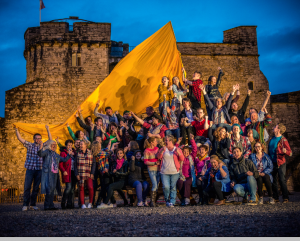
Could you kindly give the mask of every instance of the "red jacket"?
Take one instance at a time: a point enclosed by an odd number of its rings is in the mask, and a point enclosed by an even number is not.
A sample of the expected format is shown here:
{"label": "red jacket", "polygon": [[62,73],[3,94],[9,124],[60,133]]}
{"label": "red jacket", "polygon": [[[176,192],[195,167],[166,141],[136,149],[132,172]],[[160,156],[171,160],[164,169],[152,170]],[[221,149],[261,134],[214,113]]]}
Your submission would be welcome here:
{"label": "red jacket", "polygon": [[[61,172],[62,180],[63,183],[70,183],[71,181],[71,159],[72,161],[71,157],[67,162],[60,162],[59,164],[59,168]],[[68,153],[67,150],[68,149],[64,149],[60,154],[60,156],[65,157],[66,157]],[[63,171],[64,173],[65,171],[69,174],[67,175],[63,175]],[[74,149],[73,148],[73,152],[76,153]],[[76,161],[76,158],[75,159]]]}
{"label": "red jacket", "polygon": [[[292,151],[287,140],[283,135],[278,143],[276,151],[277,157],[277,161],[278,167],[282,165],[286,162],[285,155],[292,156]],[[283,148],[287,149],[286,150],[286,153],[283,152]]]}

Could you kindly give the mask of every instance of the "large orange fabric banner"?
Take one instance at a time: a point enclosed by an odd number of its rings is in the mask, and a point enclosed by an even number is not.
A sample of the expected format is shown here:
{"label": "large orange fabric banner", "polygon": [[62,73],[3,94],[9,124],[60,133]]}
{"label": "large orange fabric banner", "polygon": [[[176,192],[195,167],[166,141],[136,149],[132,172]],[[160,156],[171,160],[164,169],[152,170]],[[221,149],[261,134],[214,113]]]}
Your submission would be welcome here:
{"label": "large orange fabric banner", "polygon": [[[145,108],[148,106],[158,107],[158,94],[157,90],[163,76],[167,76],[171,81],[174,76],[178,76],[182,82],[182,63],[180,53],[177,48],[176,40],[171,23],[171,21],[147,39],[137,46],[125,57],[118,63],[108,77],[104,79],[91,95],[81,104],[82,114],[85,117],[89,115],[94,117],[93,113],[97,102],[100,101],[100,108],[104,109],[107,106],[112,107],[113,111],[117,110],[122,114],[124,110],[129,110],[138,114],[145,112]],[[55,125],[49,125],[53,138],[59,137],[63,141],[71,138],[65,125],[68,123],[74,132],[80,128],[75,117],[75,112],[63,124]],[[47,134],[44,124],[35,124],[16,123],[12,124],[28,134],[41,133],[45,141]]]}

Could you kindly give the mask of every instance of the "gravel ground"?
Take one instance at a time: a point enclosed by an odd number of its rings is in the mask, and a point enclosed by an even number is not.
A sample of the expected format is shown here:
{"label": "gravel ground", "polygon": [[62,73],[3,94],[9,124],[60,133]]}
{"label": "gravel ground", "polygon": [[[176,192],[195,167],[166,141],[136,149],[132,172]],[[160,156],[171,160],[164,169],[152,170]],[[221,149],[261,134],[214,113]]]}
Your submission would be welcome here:
{"label": "gravel ground", "polygon": [[[290,202],[286,204],[278,203],[275,205],[266,204],[258,206],[234,205],[215,206],[211,205],[207,206],[193,206],[168,208],[161,204],[158,208],[140,207],[120,207],[103,210],[95,209],[82,209],[47,211],[31,211],[21,212],[22,204],[4,204],[0,205],[0,236],[41,236],[45,237],[62,236],[291,236],[296,237],[300,236],[300,193],[294,193],[290,197]],[[43,210],[43,203],[39,203],[38,206]],[[60,203],[56,202],[55,206],[60,208]]]}

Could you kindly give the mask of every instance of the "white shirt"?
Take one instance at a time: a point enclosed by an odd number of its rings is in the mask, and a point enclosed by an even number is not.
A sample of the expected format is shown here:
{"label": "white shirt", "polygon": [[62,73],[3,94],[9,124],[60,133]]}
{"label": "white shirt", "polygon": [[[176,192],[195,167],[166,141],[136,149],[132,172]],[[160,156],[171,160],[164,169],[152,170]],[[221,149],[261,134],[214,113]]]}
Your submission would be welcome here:
{"label": "white shirt", "polygon": [[163,160],[161,170],[161,174],[170,174],[170,175],[179,173],[176,168],[173,156],[175,151],[176,147],[174,147],[173,150],[169,151],[168,148],[166,150],[163,155]]}

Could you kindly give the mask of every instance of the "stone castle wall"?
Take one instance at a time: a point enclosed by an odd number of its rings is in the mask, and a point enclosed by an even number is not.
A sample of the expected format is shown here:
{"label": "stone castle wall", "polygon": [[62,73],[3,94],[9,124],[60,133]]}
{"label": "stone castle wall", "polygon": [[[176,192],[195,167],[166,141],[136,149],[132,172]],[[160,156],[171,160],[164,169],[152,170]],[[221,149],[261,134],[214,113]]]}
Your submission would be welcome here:
{"label": "stone castle wall", "polygon": [[[0,119],[1,130],[0,135],[0,163],[0,185],[11,187],[17,185],[22,191],[25,172],[24,165],[26,154],[26,150],[17,139],[11,124],[15,122],[56,124],[61,123],[73,113],[78,105],[91,93],[110,72],[109,65],[118,61],[120,57],[110,58],[110,24],[90,23],[74,23],[73,31],[69,31],[68,23],[41,23],[41,27],[30,28],[25,31],[25,47],[24,56],[27,62],[27,75],[26,84],[14,88],[6,92],[5,117]],[[253,83],[254,89],[251,95],[249,106],[260,109],[265,98],[265,94],[269,87],[268,81],[259,68],[256,32],[256,26],[245,26],[224,31],[224,38],[223,43],[178,43],[178,48],[182,55],[182,60],[188,75],[190,80],[195,69],[202,72],[204,84],[207,84],[207,80],[210,75],[218,76],[217,67],[221,67],[225,73],[220,88],[220,93],[231,92],[233,84],[240,84],[241,96],[238,105],[242,105],[246,95],[249,82]],[[81,66],[72,66],[72,57],[73,53],[80,53]],[[33,140],[31,136],[21,133],[22,137],[29,141]],[[270,112],[272,107],[268,103],[267,107]],[[202,96],[202,107],[205,105]]]}

